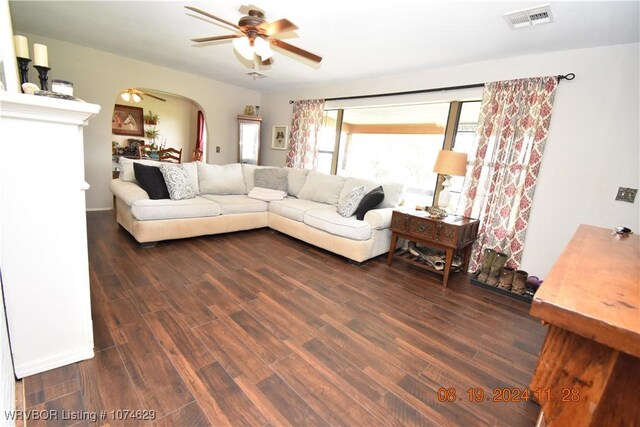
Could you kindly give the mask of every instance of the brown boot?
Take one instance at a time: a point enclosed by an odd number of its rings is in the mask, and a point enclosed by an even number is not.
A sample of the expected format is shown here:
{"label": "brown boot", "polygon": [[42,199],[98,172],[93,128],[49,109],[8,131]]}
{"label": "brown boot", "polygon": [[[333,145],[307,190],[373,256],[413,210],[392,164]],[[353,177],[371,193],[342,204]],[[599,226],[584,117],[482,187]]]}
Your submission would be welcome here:
{"label": "brown boot", "polygon": [[477,279],[481,282],[485,283],[490,272],[490,269],[494,259],[496,252],[492,249],[484,249],[484,256],[483,263],[481,269],[481,273],[479,274]]}
{"label": "brown boot", "polygon": [[507,290],[511,290],[514,274],[515,269],[508,267],[503,267],[499,281],[498,287],[501,289]]}
{"label": "brown boot", "polygon": [[512,287],[511,291],[515,293],[520,295],[524,295],[526,289],[525,284],[528,277],[528,272],[521,270],[516,270],[514,274],[513,280]]}
{"label": "brown boot", "polygon": [[500,274],[502,269],[508,258],[507,254],[501,253],[496,253],[493,263],[492,263],[489,275],[485,283],[492,286],[497,286]]}

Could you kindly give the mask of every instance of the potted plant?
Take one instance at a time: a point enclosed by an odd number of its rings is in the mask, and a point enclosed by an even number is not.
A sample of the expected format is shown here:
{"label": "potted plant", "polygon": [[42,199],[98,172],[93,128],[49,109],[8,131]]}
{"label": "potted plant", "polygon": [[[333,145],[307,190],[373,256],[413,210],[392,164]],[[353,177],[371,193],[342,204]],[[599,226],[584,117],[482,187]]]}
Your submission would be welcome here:
{"label": "potted plant", "polygon": [[155,143],[156,137],[157,139],[159,135],[159,131],[154,127],[152,127],[150,128],[145,130],[145,137],[153,141],[151,142],[154,143]]}
{"label": "potted plant", "polygon": [[149,110],[149,112],[148,113],[144,115],[144,123],[147,124],[152,125],[156,125],[159,121],[159,115]]}

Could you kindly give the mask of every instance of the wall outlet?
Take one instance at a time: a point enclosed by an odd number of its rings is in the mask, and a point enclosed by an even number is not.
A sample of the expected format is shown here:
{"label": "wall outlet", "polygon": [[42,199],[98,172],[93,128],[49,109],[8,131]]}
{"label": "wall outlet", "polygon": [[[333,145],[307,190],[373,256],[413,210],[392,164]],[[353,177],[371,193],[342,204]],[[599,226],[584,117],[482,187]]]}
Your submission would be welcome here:
{"label": "wall outlet", "polygon": [[631,188],[619,187],[615,200],[620,201],[624,201],[630,203],[634,203],[635,198],[638,190],[636,189]]}
{"label": "wall outlet", "polygon": [[216,146],[215,151],[216,153],[220,153],[221,151],[221,150],[220,146]]}

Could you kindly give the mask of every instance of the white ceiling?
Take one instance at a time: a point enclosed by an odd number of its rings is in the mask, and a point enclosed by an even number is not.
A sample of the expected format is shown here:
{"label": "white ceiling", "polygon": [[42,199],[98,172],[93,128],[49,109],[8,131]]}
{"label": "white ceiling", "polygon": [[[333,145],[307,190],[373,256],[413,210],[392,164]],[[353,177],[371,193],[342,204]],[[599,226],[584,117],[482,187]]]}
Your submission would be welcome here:
{"label": "white ceiling", "polygon": [[273,65],[259,69],[269,78],[254,80],[246,74],[252,66],[235,53],[230,42],[217,42],[197,47],[189,40],[195,37],[229,34],[230,30],[212,21],[197,16],[182,6],[191,5],[232,22],[237,22],[242,15],[239,10],[248,5],[244,0],[188,1],[137,1],[115,2],[89,1],[29,1],[15,0],[9,2],[15,33],[31,33],[71,42],[261,91],[267,91],[325,83],[396,74],[430,68],[553,51],[637,42],[640,38],[640,1],[576,1],[550,2],[555,23],[511,31],[502,14],[548,3],[544,1],[440,1],[398,0],[389,1],[359,0],[329,0],[310,2],[302,0],[266,0],[256,5],[264,10],[269,21],[287,17],[301,29],[282,37],[285,41],[324,57],[319,65],[277,49]]}

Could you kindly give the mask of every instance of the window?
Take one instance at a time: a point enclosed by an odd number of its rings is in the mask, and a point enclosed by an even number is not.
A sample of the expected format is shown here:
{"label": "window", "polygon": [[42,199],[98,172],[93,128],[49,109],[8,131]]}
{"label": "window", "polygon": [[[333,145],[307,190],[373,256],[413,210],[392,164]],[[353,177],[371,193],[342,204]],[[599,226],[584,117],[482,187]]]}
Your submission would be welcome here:
{"label": "window", "polygon": [[[405,184],[405,202],[407,206],[432,205],[438,185],[438,176],[432,169],[439,150],[444,148],[449,149],[453,146],[456,151],[468,151],[473,143],[480,102],[469,102],[451,102],[329,110],[325,112],[324,126],[320,133],[318,170],[325,173],[332,173],[343,176],[354,176],[381,182],[401,182]],[[452,182],[452,212],[459,200],[464,178],[456,178],[455,187]],[[452,116],[457,126],[447,126]],[[450,137],[445,133],[448,128],[455,129]],[[335,137],[339,130],[339,138]],[[471,134],[467,129],[473,129]]]}

